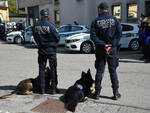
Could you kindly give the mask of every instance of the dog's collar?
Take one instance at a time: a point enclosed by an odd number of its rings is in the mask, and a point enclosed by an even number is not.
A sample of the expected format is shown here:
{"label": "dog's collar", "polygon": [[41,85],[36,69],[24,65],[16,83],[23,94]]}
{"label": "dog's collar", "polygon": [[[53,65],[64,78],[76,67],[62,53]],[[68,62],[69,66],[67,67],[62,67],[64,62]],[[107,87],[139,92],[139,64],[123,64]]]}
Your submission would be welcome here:
{"label": "dog's collar", "polygon": [[80,84],[75,84],[75,85],[78,89],[83,90],[83,86]]}

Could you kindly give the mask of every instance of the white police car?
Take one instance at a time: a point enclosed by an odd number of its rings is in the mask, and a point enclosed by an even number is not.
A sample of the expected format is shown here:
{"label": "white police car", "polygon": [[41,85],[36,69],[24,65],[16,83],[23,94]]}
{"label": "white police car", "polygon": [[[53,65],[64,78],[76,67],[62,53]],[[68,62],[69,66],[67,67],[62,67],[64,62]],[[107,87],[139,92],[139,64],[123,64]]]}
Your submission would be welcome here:
{"label": "white police car", "polygon": [[60,38],[59,44],[62,45],[66,44],[65,43],[66,38],[75,34],[86,32],[88,32],[88,28],[87,30],[86,26],[82,25],[63,25],[59,27],[58,30]]}
{"label": "white police car", "polygon": [[24,43],[31,42],[31,38],[33,35],[32,31],[32,27],[30,26],[29,26],[25,28],[24,37],[23,34],[21,31],[13,31],[9,33],[8,33],[6,38],[7,42],[9,42],[19,44]]}
{"label": "white police car", "polygon": [[[88,33],[79,33],[81,34],[77,34],[69,37],[67,38],[66,39],[66,48],[70,50],[76,51],[80,51],[84,53],[91,53],[95,48],[95,46],[93,42],[90,37],[90,34]],[[138,24],[122,23],[121,22],[122,28],[122,37],[120,41],[121,47],[122,48],[130,48],[132,50],[138,50],[140,47],[138,39],[138,33],[139,27],[138,29]]]}

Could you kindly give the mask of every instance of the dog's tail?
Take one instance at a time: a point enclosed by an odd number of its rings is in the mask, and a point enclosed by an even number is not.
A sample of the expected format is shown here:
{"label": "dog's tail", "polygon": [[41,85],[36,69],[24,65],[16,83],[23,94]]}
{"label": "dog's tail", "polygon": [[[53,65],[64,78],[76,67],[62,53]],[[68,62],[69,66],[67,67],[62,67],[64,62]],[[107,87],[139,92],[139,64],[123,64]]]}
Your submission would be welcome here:
{"label": "dog's tail", "polygon": [[9,94],[4,95],[0,97],[0,99],[5,99],[10,97],[11,96],[16,94],[16,91],[14,91]]}
{"label": "dog's tail", "polygon": [[72,112],[75,112],[76,107],[78,102],[74,100],[70,101],[69,102],[65,104],[66,109]]}

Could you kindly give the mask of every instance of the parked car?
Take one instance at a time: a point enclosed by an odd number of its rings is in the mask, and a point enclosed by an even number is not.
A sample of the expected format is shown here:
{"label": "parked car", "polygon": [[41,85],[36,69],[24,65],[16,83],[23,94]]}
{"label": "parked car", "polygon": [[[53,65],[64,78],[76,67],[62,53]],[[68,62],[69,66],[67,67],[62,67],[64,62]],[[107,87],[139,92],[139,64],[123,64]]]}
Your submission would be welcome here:
{"label": "parked car", "polygon": [[59,27],[58,30],[60,37],[59,45],[60,44],[65,44],[65,40],[66,38],[75,34],[86,32],[88,32],[88,28],[87,30],[86,26],[80,25],[63,25]]}
{"label": "parked car", "polygon": [[139,50],[140,46],[138,36],[139,38],[138,31],[139,31],[138,24],[123,23],[121,23],[122,27],[122,32],[123,30],[122,35],[122,37],[120,41],[121,45],[121,48],[128,48],[135,51],[138,50]]}
{"label": "parked car", "polygon": [[[59,33],[60,38],[59,43],[59,45],[64,45],[67,43],[65,41],[67,37],[80,33],[84,32],[88,32],[88,28],[85,27],[87,26],[79,25],[63,25],[61,26],[57,29]],[[35,42],[33,36],[31,42],[33,42],[35,44],[37,43]]]}
{"label": "parked car", "polygon": [[[88,33],[79,33],[81,34],[77,34],[69,37],[67,38],[66,39],[66,48],[70,50],[76,51],[80,51],[84,53],[91,53],[94,49],[95,51],[95,46],[93,42],[90,37],[90,34]],[[137,50],[141,47],[140,46],[138,39],[138,24],[137,24],[121,23],[122,27],[122,32],[123,30],[122,34],[121,41],[120,39],[121,48],[130,48],[132,50]]]}
{"label": "parked car", "polygon": [[80,51],[84,53],[91,53],[95,48],[94,44],[90,37],[90,34],[88,33],[81,33],[79,34],[78,34],[71,36],[67,38],[66,39],[66,48],[73,51]]}
{"label": "parked car", "polygon": [[23,41],[24,39],[21,31],[13,31],[9,33],[8,33],[6,38],[7,42],[15,43],[18,44],[23,43]]}
{"label": "parked car", "polygon": [[32,28],[33,27],[29,26],[25,28],[25,31],[13,31],[7,34],[6,40],[9,42],[19,44],[24,43],[31,42],[32,32]]}

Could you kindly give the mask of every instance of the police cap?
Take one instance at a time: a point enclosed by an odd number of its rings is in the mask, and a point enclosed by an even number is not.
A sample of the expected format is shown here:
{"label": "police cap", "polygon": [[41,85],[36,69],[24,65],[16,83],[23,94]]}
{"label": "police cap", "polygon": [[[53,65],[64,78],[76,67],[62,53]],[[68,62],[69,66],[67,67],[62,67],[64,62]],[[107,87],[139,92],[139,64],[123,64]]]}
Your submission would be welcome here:
{"label": "police cap", "polygon": [[141,17],[146,17],[146,15],[142,13],[141,12]]}
{"label": "police cap", "polygon": [[97,7],[100,9],[104,10],[108,10],[109,8],[109,6],[107,2],[101,2],[99,6]]}
{"label": "police cap", "polygon": [[40,12],[41,15],[44,16],[48,16],[49,14],[49,10],[47,9],[42,9]]}

